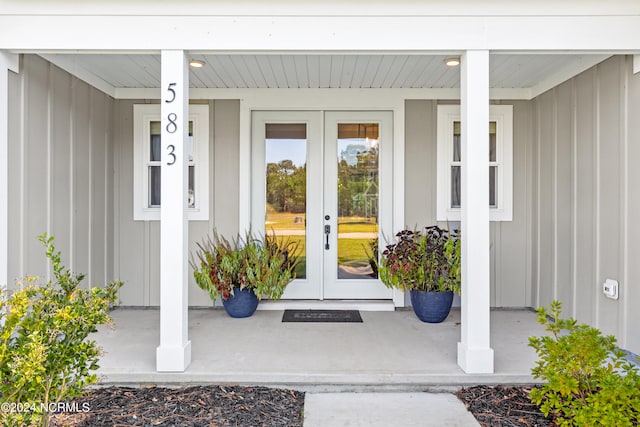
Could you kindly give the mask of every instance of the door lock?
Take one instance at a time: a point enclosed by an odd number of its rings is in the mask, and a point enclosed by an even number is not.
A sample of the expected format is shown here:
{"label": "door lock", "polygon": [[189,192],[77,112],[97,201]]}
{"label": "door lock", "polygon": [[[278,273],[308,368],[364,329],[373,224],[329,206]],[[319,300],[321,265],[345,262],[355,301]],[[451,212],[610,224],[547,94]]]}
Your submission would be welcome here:
{"label": "door lock", "polygon": [[325,250],[329,250],[330,248],[329,243],[330,227],[331,229],[330,225],[325,225],[324,228],[325,238],[326,236]]}

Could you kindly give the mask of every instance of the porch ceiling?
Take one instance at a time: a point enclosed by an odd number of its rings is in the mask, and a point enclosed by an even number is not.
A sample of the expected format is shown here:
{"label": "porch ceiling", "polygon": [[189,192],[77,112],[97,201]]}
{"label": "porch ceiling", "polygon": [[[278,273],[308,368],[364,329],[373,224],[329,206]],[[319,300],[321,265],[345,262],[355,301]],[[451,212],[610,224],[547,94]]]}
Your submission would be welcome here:
{"label": "porch ceiling", "polygon": [[[460,88],[460,68],[445,66],[445,59],[459,55],[425,54],[210,54],[193,53],[188,57],[206,62],[204,68],[190,70],[190,83],[192,88],[236,89],[241,88],[293,88],[297,89],[320,88],[338,88],[449,89]],[[568,79],[605,59],[609,55],[595,54],[496,54],[490,56],[490,87],[496,89],[528,89],[534,96]],[[156,88],[160,86],[160,54],[48,54],[41,56],[95,86],[108,92],[112,89]]]}

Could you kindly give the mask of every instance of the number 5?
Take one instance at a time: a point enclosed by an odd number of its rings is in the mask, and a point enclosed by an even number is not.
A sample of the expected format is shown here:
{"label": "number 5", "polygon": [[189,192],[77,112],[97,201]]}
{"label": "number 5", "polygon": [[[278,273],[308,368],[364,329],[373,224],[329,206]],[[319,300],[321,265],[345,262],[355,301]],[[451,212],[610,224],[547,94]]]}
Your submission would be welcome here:
{"label": "number 5", "polygon": [[172,96],[171,99],[167,100],[164,101],[167,103],[172,103],[176,98],[176,93],[173,87],[177,85],[177,83],[170,83],[168,86],[167,91],[171,92]]}

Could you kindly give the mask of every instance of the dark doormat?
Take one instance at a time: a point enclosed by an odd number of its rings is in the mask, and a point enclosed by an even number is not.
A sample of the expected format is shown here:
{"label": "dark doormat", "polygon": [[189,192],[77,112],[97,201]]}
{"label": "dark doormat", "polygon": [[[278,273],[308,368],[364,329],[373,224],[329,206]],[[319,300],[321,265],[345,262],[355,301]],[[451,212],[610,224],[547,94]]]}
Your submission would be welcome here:
{"label": "dark doormat", "polygon": [[285,310],[283,315],[282,322],[310,322],[333,323],[345,323],[349,322],[362,323],[363,321],[358,310]]}

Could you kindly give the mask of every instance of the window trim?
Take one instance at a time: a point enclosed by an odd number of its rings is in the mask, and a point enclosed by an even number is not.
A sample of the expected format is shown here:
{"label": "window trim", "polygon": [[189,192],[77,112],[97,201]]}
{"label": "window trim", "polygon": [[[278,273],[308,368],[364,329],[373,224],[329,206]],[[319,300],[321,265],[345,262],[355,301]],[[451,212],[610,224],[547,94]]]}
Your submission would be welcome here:
{"label": "window trim", "polygon": [[[513,213],[513,105],[490,105],[489,120],[496,122],[496,158],[498,165],[498,183],[496,195],[498,202],[497,207],[490,207],[490,221],[512,221]],[[461,221],[461,208],[451,208],[451,180],[450,161],[453,157],[453,145],[451,141],[455,121],[461,121],[460,105],[438,105],[437,112],[437,221]],[[490,164],[487,154],[487,167]]]}
{"label": "window trim", "polygon": [[[150,121],[161,121],[160,104],[134,104],[133,172],[134,178],[133,204],[134,210],[133,215],[135,221],[160,221],[160,207],[148,207],[149,194],[148,159],[145,153],[149,153],[150,147]],[[189,121],[193,121],[193,158],[195,169],[194,191],[196,196],[194,208],[188,208],[188,220],[193,221],[209,221],[209,105],[189,105]]]}

